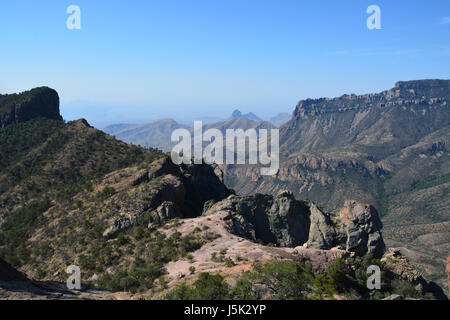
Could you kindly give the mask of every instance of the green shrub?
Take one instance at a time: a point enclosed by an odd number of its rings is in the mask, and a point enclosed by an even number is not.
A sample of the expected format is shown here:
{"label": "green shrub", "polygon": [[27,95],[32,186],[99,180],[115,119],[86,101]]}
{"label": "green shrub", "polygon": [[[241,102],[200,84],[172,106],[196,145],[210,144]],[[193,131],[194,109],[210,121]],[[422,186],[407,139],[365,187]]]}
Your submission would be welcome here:
{"label": "green shrub", "polygon": [[411,283],[405,280],[398,279],[394,279],[391,283],[392,291],[392,293],[402,295],[400,296],[411,298],[422,298],[422,294],[418,291],[416,290],[415,286]]}
{"label": "green shrub", "polygon": [[96,198],[100,200],[104,200],[107,199],[116,193],[116,191],[113,187],[107,186],[104,189],[96,194]]}
{"label": "green shrub", "polygon": [[229,298],[229,288],[224,279],[221,275],[214,275],[207,273],[201,273],[198,279],[194,283],[192,287],[189,287],[185,284],[181,284],[176,287],[172,290],[166,295],[166,299],[171,300],[223,300]]}
{"label": "green shrub", "polygon": [[129,241],[128,237],[122,232],[117,236],[116,240],[119,245],[124,245],[128,243]]}
{"label": "green shrub", "polygon": [[313,277],[312,268],[312,264],[290,261],[282,261],[272,260],[265,263],[259,263],[254,266],[254,273],[252,271],[253,281],[258,284],[268,289],[273,298],[282,300],[291,299],[301,299],[305,298],[307,293],[311,288]]}
{"label": "green shrub", "polygon": [[337,288],[335,281],[332,279],[323,275],[319,275],[317,276],[316,276],[313,282],[314,288],[314,292],[319,298],[325,296],[333,296],[338,291]]}
{"label": "green shrub", "polygon": [[326,276],[333,281],[335,288],[336,292],[345,292],[347,288],[351,287],[351,282],[347,279],[347,274],[349,274],[349,270],[344,260],[340,258],[338,258],[331,263],[327,269]]}
{"label": "green shrub", "polygon": [[225,266],[229,268],[234,266],[236,265],[232,259],[228,257],[228,259],[227,257],[224,261]]}
{"label": "green shrub", "polygon": [[245,278],[240,279],[237,281],[235,286],[231,291],[230,295],[233,300],[257,300],[259,297],[257,293],[256,294],[254,285],[248,278],[244,277]]}
{"label": "green shrub", "polygon": [[32,235],[34,230],[39,226],[45,224],[45,219],[42,214],[49,209],[52,205],[51,201],[47,198],[43,199],[45,200],[32,202],[32,203],[7,215],[4,223],[0,227],[0,247],[4,247],[0,250],[0,254],[7,262],[16,267],[27,264],[30,260],[31,251],[27,248],[28,240]]}

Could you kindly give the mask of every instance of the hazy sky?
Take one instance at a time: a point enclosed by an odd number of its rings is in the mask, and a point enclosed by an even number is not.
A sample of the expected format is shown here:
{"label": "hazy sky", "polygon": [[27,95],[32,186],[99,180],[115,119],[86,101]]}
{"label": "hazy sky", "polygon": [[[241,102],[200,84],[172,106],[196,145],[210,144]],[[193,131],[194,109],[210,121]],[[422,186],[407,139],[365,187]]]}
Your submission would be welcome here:
{"label": "hazy sky", "polygon": [[[378,92],[392,87],[396,81],[429,78],[450,78],[450,1],[401,1],[372,1],[228,0],[161,0],[155,1],[51,0],[0,0],[0,93],[17,92],[44,85],[54,88],[60,93],[62,115],[67,119],[84,117],[98,127],[117,122],[145,122],[164,117],[172,117],[179,121],[189,121],[205,117],[226,117],[236,108],[265,117],[281,112],[291,112],[298,100],[309,97],[338,96],[347,93]],[[70,30],[66,27],[67,7],[74,4],[81,8],[81,30]],[[381,8],[381,30],[369,30],[366,25],[368,6],[373,4]]]}

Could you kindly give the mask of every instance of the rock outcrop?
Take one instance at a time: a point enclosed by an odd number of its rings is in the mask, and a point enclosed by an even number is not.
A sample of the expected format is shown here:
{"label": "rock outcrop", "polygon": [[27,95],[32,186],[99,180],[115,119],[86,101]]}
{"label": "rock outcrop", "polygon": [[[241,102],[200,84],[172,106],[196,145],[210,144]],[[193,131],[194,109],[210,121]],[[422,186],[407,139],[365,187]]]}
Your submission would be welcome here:
{"label": "rock outcrop", "polygon": [[442,288],[432,281],[428,281],[424,279],[421,273],[412,265],[410,263],[405,256],[402,255],[400,250],[396,248],[389,248],[388,252],[382,257],[381,261],[385,263],[387,270],[400,279],[405,280],[413,284],[417,290],[423,294],[428,293],[432,293],[434,297],[440,300],[448,300]]}
{"label": "rock outcrop", "polygon": [[257,194],[253,196],[241,197],[232,195],[225,200],[214,205],[209,209],[207,214],[214,212],[226,210],[232,212],[233,227],[233,231],[236,235],[256,241],[261,241],[266,244],[274,244],[284,247],[295,247],[307,241],[309,225],[309,207],[305,202],[297,201],[291,193],[282,193],[276,197],[268,195]]}
{"label": "rock outcrop", "polygon": [[150,228],[157,227],[174,218],[194,218],[202,215],[209,215],[224,211],[228,213],[231,220],[231,232],[236,235],[253,241],[282,247],[293,248],[301,246],[316,249],[328,250],[336,247],[347,252],[351,252],[361,256],[368,253],[381,257],[385,248],[381,232],[382,225],[377,212],[372,206],[358,203],[354,201],[346,201],[344,207],[335,215],[323,211],[312,202],[296,200],[291,192],[282,191],[276,196],[257,194],[250,196],[238,196],[231,193],[223,183],[220,168],[207,165],[174,165],[170,158],[166,156],[153,162],[148,168],[140,170],[131,178],[126,197],[113,196],[111,207],[121,207],[121,216],[115,219],[103,235],[105,239],[110,239],[127,230],[144,223]]}
{"label": "rock outcrop", "polygon": [[23,122],[40,117],[58,120],[62,120],[59,108],[59,98],[58,94],[55,90],[45,87],[40,87],[20,94],[0,95],[0,127],[4,127],[10,124]]}
{"label": "rock outcrop", "polygon": [[368,252],[373,253],[378,256],[381,256],[385,250],[384,243],[381,234],[382,224],[375,208],[369,205],[357,203],[356,201],[346,201],[343,208],[340,210],[339,221],[342,223],[341,228],[338,232],[342,232],[340,238],[346,238],[346,250],[352,252],[362,255]]}
{"label": "rock outcrop", "polygon": [[232,194],[223,183],[220,170],[216,167],[203,164],[199,165],[182,165],[178,166],[172,163],[170,157],[166,156],[152,162],[149,167],[138,172],[131,180],[129,188],[129,195],[126,199],[122,199],[119,194],[114,200],[117,206],[126,210],[122,217],[115,219],[111,225],[103,234],[103,238],[110,239],[122,232],[134,227],[143,220],[148,221],[149,227],[157,227],[169,220],[176,218],[192,218],[200,216],[206,203],[217,202]]}
{"label": "rock outcrop", "polygon": [[232,222],[232,232],[239,236],[266,244],[272,244],[282,247],[294,247],[301,246],[318,249],[331,249],[336,247],[360,256],[369,253],[379,257],[383,255],[385,248],[381,232],[382,225],[377,212],[372,206],[358,203],[354,201],[347,201],[339,214],[335,215],[321,211],[314,203],[296,200],[291,192],[281,192],[276,197],[259,194],[241,197],[233,195],[222,201],[212,204],[208,203],[203,214],[210,215],[223,211],[229,212]]}

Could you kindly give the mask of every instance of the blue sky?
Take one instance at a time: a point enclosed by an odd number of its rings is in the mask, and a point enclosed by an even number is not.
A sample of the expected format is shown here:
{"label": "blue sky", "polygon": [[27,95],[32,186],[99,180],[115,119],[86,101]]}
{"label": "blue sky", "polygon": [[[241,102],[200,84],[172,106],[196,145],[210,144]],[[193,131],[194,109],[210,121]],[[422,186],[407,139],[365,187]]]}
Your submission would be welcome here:
{"label": "blue sky", "polygon": [[[23,91],[41,85],[53,87],[60,93],[62,115],[68,119],[84,117],[98,127],[120,122],[146,122],[159,118],[172,117],[179,121],[190,121],[207,117],[227,117],[236,107],[245,112],[253,111],[264,118],[280,112],[291,112],[298,100],[310,97],[331,97],[349,93],[378,92],[392,87],[396,81],[429,78],[450,78],[450,1],[408,1],[402,0],[372,1],[228,0],[159,0],[155,1],[53,0],[0,0],[0,93]],[[81,30],[68,30],[66,8],[73,3],[81,8]],[[381,8],[381,30],[368,30],[366,8],[373,3]]]}

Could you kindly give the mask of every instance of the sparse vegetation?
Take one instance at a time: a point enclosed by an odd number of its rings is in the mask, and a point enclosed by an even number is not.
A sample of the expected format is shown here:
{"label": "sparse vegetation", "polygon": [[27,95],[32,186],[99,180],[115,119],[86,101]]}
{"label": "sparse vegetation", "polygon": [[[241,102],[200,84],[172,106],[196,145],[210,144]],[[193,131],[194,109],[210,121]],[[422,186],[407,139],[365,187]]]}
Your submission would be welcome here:
{"label": "sparse vegetation", "polygon": [[[100,279],[98,283],[99,287],[112,291],[128,290],[133,292],[142,291],[153,287],[154,281],[160,277],[165,273],[163,265],[171,261],[175,261],[183,257],[189,257],[189,253],[198,249],[207,241],[199,235],[194,233],[183,236],[178,232],[173,233],[169,238],[162,234],[157,232],[144,241],[139,242],[145,247],[142,251],[136,253],[134,261],[130,267],[124,267],[117,271],[112,275],[108,274],[104,274]],[[190,269],[191,274],[195,272],[195,268]],[[89,266],[91,269],[95,266]]]}
{"label": "sparse vegetation", "polygon": [[[347,260],[337,259],[332,262],[325,273],[316,275],[312,271],[312,264],[308,262],[301,262],[273,260],[262,263],[254,263],[252,271],[243,272],[236,280],[234,286],[229,286],[221,275],[202,274],[192,286],[182,283],[174,288],[167,294],[166,299],[201,299],[207,297],[211,299],[218,297],[222,299],[251,300],[268,299],[286,300],[293,299],[333,299],[336,294],[352,299],[356,297],[364,299],[381,299],[394,293],[413,298],[425,298],[409,281],[399,279],[385,270],[384,265],[369,255],[359,258],[352,258]],[[367,267],[372,264],[378,264],[382,270],[383,287],[379,290],[371,291],[366,287],[367,276]],[[201,293],[196,292],[201,289]]]}

